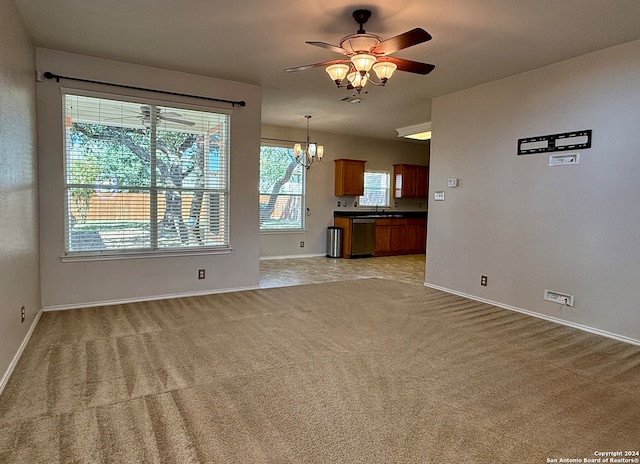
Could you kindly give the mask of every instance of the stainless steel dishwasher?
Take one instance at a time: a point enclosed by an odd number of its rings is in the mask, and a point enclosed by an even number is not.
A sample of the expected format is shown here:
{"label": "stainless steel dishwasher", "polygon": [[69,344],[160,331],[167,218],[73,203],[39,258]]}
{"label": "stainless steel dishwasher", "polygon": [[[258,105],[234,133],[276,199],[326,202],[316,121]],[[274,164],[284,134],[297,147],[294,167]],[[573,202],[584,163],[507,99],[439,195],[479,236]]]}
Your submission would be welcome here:
{"label": "stainless steel dishwasher", "polygon": [[354,218],[352,221],[352,230],[350,258],[369,257],[373,256],[375,245],[375,219],[367,218]]}

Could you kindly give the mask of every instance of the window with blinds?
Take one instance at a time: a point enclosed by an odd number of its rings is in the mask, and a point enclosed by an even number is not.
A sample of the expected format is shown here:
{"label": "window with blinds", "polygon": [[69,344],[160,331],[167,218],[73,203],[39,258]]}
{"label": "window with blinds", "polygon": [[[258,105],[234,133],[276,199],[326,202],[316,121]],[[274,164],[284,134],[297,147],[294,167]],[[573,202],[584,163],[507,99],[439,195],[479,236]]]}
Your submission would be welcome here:
{"label": "window with blinds", "polygon": [[268,145],[262,145],[260,153],[260,178],[259,183],[260,205],[260,230],[264,231],[271,230],[292,230],[304,228],[305,192],[306,169],[296,162],[292,147],[287,147]]}
{"label": "window with blinds", "polygon": [[228,247],[228,214],[229,114],[107,98],[66,93],[64,97],[65,163],[65,248],[67,254],[93,254],[215,247]]}
{"label": "window with blinds", "polygon": [[364,176],[364,195],[359,197],[359,202],[360,206],[389,206],[390,188],[390,172],[385,172],[365,171]]}

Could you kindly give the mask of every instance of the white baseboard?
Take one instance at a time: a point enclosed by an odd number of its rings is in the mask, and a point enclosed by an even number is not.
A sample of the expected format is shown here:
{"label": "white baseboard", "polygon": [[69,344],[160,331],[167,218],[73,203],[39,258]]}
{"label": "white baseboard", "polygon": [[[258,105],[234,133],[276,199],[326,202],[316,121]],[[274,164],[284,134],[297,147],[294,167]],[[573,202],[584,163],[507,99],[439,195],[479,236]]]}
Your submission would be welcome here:
{"label": "white baseboard", "polygon": [[587,332],[613,339],[626,343],[640,346],[640,341],[632,338],[591,327],[575,323],[521,308],[482,298],[472,295],[442,287],[425,282],[424,286],[466,298],[524,314],[581,330]]}
{"label": "white baseboard", "polygon": [[324,257],[327,255],[323,253],[315,253],[313,254],[304,254],[292,255],[270,256],[262,256],[258,259],[262,260],[277,260],[288,259],[305,258],[320,257]]}
{"label": "white baseboard", "polygon": [[0,381],[0,395],[1,395],[22,354],[28,343],[36,327],[42,313],[41,309],[36,315],[32,323],[19,348],[8,368]]}
{"label": "white baseboard", "polygon": [[235,292],[260,289],[260,286],[248,286],[250,287],[227,288],[226,289],[212,290],[175,294],[168,294],[136,298],[113,300],[99,301],[67,305],[59,305],[43,307],[41,311],[57,311],[86,308],[100,306],[107,306],[140,302],[178,298],[183,298],[197,296],[204,296],[208,295]]}

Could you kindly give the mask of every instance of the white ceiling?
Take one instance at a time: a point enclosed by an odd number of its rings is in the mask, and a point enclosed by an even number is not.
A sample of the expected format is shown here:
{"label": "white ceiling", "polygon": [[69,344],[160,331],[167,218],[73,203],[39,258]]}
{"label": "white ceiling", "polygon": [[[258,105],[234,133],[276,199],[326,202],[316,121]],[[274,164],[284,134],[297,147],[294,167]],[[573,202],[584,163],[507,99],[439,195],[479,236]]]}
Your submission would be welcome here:
{"label": "white ceiling", "polygon": [[[312,131],[317,130],[392,139],[397,137],[396,128],[431,120],[431,98],[640,38],[640,0],[392,0],[350,4],[335,0],[239,0],[233,1],[199,0],[117,0],[99,1],[77,0],[15,0],[36,46],[165,68],[261,85],[263,90],[262,118],[265,124],[305,128],[304,114],[312,114]],[[340,58],[331,51],[305,44],[306,39],[338,45],[342,37],[355,32],[358,27],[350,14],[357,8],[368,8],[374,13],[364,29],[386,39],[420,26],[432,34],[434,40],[394,53],[397,57],[436,64],[435,70],[426,77],[397,71],[385,87],[371,87],[359,105],[342,101],[353,92],[336,88],[322,68],[286,74],[285,68]],[[65,70],[49,70],[63,75]]]}

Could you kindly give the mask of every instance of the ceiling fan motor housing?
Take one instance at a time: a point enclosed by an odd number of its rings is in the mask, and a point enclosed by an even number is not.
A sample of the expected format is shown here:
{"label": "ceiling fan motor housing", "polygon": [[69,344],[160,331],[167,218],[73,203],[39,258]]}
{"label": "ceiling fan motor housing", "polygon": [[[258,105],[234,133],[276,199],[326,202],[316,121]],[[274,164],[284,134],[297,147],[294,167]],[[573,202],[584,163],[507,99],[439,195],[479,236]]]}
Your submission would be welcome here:
{"label": "ceiling fan motor housing", "polygon": [[358,9],[353,12],[352,15],[357,24],[361,27],[360,28],[357,33],[365,33],[363,26],[368,20],[371,16],[371,11],[366,9]]}
{"label": "ceiling fan motor housing", "polygon": [[382,42],[382,39],[377,35],[366,33],[360,34],[351,34],[343,38],[340,43],[340,47],[347,51],[349,55],[348,56],[354,55],[360,53],[369,53],[369,50],[374,46]]}

